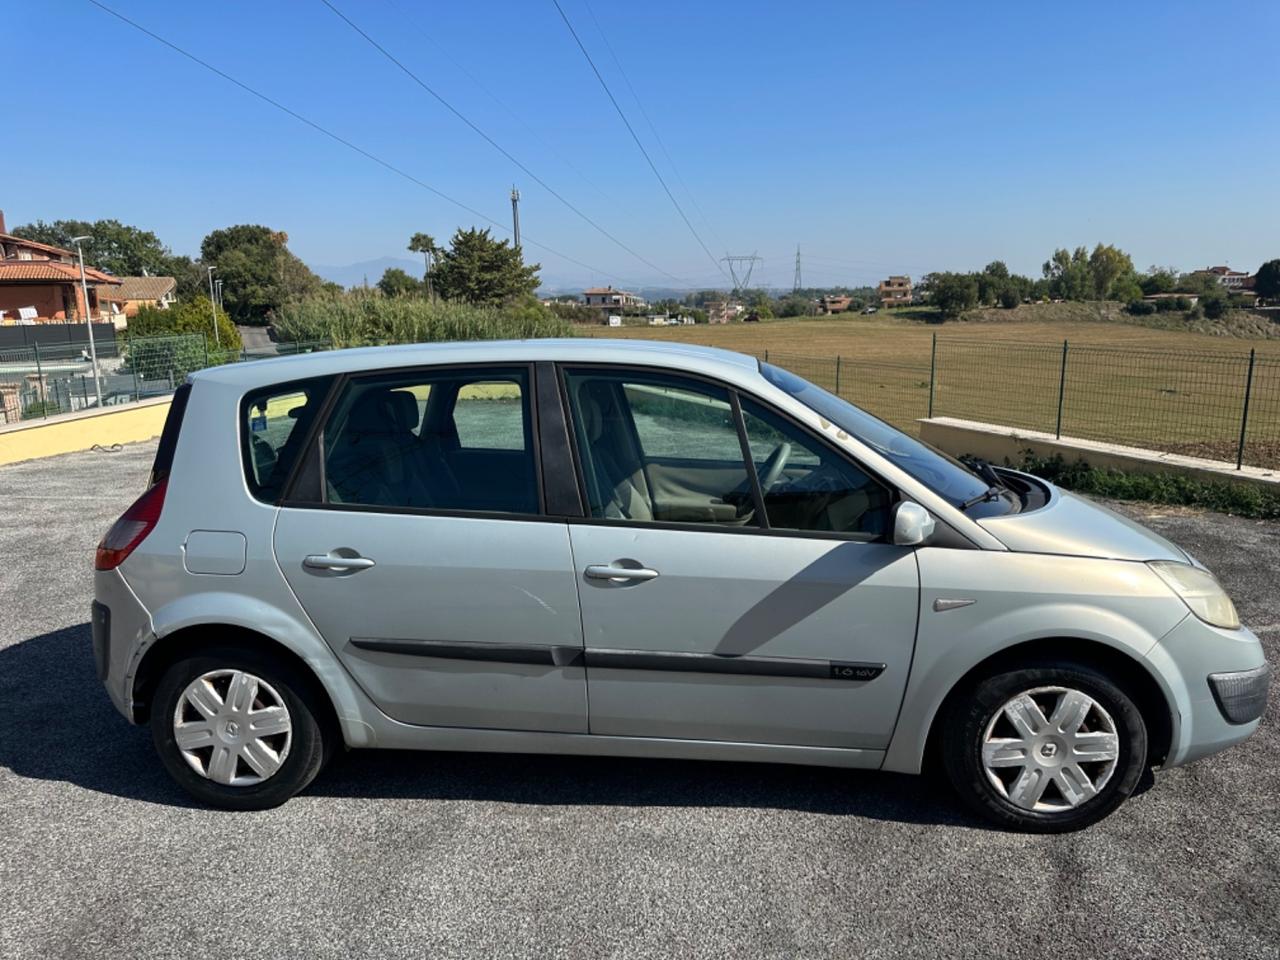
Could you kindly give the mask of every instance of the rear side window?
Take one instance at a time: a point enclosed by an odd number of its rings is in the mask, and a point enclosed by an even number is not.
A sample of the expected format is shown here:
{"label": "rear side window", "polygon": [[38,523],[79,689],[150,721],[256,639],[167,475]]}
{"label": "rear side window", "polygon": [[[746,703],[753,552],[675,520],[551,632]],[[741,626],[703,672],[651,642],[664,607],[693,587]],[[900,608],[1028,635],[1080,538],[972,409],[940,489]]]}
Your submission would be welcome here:
{"label": "rear side window", "polygon": [[315,418],[328,390],[330,377],[295,382],[257,391],[247,396],[242,406],[240,427],[244,453],[246,478],[251,492],[257,499],[273,503],[279,500],[301,452],[312,422]]}
{"label": "rear side window", "polygon": [[527,368],[445,369],[354,378],[344,386],[323,429],[324,497],[329,504],[397,510],[435,510],[514,514],[539,514],[540,504]]}

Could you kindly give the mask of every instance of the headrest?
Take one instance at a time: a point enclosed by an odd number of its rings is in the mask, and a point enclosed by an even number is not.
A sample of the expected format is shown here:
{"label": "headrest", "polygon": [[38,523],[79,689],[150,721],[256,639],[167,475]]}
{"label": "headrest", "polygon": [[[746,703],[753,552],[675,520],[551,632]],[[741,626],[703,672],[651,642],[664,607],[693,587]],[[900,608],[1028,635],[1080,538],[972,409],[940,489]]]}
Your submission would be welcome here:
{"label": "headrest", "polygon": [[417,398],[411,393],[406,390],[392,390],[388,395],[392,410],[398,429],[405,432],[410,432],[417,428],[420,415]]}
{"label": "headrest", "polygon": [[384,388],[372,388],[361,394],[354,402],[348,420],[347,432],[363,435],[396,434],[402,431],[399,422],[398,402],[392,399],[394,394]]}

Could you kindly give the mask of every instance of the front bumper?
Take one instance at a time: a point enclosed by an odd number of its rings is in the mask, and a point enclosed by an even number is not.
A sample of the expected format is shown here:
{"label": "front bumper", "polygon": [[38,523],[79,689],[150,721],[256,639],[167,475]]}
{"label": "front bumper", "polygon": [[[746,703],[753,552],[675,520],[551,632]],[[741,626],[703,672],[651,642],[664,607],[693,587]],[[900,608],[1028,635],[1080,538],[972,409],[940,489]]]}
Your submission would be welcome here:
{"label": "front bumper", "polygon": [[[1265,705],[1270,671],[1259,640],[1247,629],[1225,630],[1210,626],[1189,615],[1147,654],[1162,679],[1174,709],[1174,735],[1164,767],[1178,766],[1220,752],[1248,738],[1257,730]],[[1229,678],[1226,687],[1234,714],[1227,714],[1211,676]]]}

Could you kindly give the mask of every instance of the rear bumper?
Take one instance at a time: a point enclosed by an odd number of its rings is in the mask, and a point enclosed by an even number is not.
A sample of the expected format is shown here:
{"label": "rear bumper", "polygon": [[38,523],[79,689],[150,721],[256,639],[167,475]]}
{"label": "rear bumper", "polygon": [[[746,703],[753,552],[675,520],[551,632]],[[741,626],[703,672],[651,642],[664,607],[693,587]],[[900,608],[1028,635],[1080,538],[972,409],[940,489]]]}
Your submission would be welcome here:
{"label": "rear bumper", "polygon": [[135,722],[132,692],[132,674],[138,653],[152,636],[152,625],[150,616],[124,579],[120,570],[95,571],[95,598],[90,609],[93,638],[93,653],[98,674],[117,710],[131,722]]}

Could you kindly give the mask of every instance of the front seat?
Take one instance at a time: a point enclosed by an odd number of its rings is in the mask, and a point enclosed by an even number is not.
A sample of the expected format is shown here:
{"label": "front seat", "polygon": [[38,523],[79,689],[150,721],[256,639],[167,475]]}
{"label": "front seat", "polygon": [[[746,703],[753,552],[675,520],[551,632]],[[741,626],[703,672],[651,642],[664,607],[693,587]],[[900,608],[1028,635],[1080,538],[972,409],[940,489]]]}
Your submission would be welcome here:
{"label": "front seat", "polygon": [[595,495],[603,506],[602,516],[615,519],[653,520],[652,504],[642,464],[637,457],[627,457],[622,451],[621,416],[617,413],[614,398],[609,394],[609,384],[588,381],[579,388],[579,401],[586,441],[586,468],[590,473],[589,480],[594,481]]}

